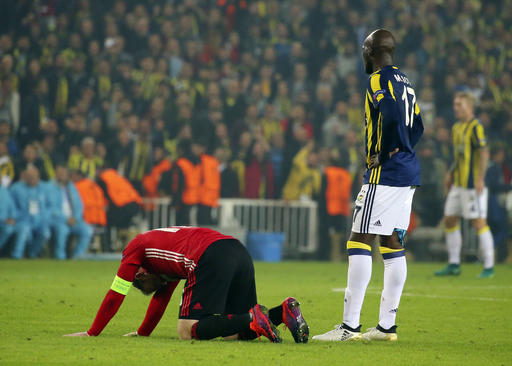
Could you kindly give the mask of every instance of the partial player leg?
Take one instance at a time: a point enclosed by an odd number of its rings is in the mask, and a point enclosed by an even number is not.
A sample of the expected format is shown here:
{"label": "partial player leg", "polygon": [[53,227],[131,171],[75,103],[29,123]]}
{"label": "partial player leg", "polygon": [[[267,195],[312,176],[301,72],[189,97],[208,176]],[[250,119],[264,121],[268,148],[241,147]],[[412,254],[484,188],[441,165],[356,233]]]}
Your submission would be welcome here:
{"label": "partial player leg", "polygon": [[15,227],[14,225],[10,225],[6,223],[0,223],[0,251],[13,233],[14,233]]}
{"label": "partial player leg", "polygon": [[27,243],[31,240],[32,233],[31,232],[31,226],[27,223],[19,222],[14,226],[16,227],[15,232],[14,245],[11,253],[11,257],[15,259],[20,259],[23,257]]}
{"label": "partial player leg", "polygon": [[88,248],[92,238],[93,234],[93,228],[89,225],[82,221],[80,221],[71,227],[71,233],[77,235],[77,240],[76,247],[73,253],[72,258],[76,258],[80,257],[85,254]]}
{"label": "partial player leg", "polygon": [[381,236],[381,242],[380,251],[382,255],[384,264],[384,285],[381,298],[379,317],[379,323],[375,328],[371,328],[362,336],[366,340],[379,340],[396,341],[397,339],[395,322],[399,304],[407,274],[407,268],[405,256],[405,251],[403,247],[403,239],[405,235],[405,230],[403,231],[396,231],[390,236]]}
{"label": "partial player leg", "polygon": [[484,271],[478,276],[481,278],[492,278],[494,275],[494,243],[492,235],[489,227],[485,219],[480,218],[478,219],[472,220],[472,224],[477,231],[479,242],[479,246],[483,261],[484,267]]}
{"label": "partial player leg", "polygon": [[70,233],[70,228],[64,220],[58,221],[60,222],[55,222],[52,226],[54,232],[55,238],[55,258],[61,260],[66,260],[66,245],[67,239]]}
{"label": "partial player leg", "polygon": [[[231,337],[238,334],[241,339],[253,339],[260,335],[267,337],[273,342],[280,342],[278,331],[268,317],[268,310],[260,305],[256,304],[256,293],[254,279],[254,270],[249,255],[243,246],[237,241],[228,239],[213,243],[203,254],[192,276],[188,279],[184,292],[180,313],[179,334],[182,339],[194,338],[203,340],[221,337]],[[233,299],[240,299],[236,304]],[[190,320],[185,323],[181,320]]]}
{"label": "partial player leg", "polygon": [[461,232],[459,224],[460,218],[457,216],[444,216],[445,230],[445,237],[448,254],[448,265],[443,269],[435,272],[435,276],[441,276],[460,275],[461,272],[460,267],[461,256],[462,238]]}
{"label": "partial player leg", "polygon": [[350,239],[347,243],[347,250],[349,258],[347,285],[345,292],[343,319],[343,324],[335,326],[335,329],[321,335],[314,336],[313,340],[332,341],[336,341],[357,340],[361,339],[360,324],[360,314],[366,290],[371,277],[372,263],[371,250],[371,246],[376,235],[372,234],[363,234],[352,232]]}
{"label": "partial player leg", "polygon": [[441,276],[460,275],[460,266],[462,241],[462,237],[459,225],[460,218],[464,213],[463,207],[464,191],[460,187],[452,186],[450,189],[446,198],[444,210],[445,237],[448,254],[448,264],[445,268],[434,273],[437,276]]}

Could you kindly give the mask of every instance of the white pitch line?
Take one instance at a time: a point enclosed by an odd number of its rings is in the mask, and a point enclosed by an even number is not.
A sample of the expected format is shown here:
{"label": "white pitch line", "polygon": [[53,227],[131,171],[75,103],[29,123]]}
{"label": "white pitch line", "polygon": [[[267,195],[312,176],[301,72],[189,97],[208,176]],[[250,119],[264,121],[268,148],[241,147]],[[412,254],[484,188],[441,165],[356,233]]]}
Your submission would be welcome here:
{"label": "white pitch line", "polygon": [[[462,300],[467,300],[490,301],[503,301],[507,302],[512,301],[512,299],[503,298],[485,297],[475,297],[453,296],[444,295],[428,294],[420,294],[404,292],[402,295],[408,297],[419,297],[439,299]],[[345,292],[346,288],[332,288],[332,292]],[[380,295],[382,291],[370,290],[366,292],[368,293],[378,295]]]}

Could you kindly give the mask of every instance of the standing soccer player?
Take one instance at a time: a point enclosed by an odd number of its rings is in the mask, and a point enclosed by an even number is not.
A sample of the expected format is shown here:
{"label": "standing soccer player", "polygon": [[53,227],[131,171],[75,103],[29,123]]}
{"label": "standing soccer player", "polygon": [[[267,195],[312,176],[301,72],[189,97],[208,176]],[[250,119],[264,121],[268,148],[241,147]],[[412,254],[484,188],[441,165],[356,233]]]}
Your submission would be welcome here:
{"label": "standing soccer player", "polygon": [[[349,258],[348,276],[344,302],[343,323],[327,333],[313,337],[312,339],[326,341],[371,340],[397,341],[395,320],[407,272],[404,245],[404,240],[409,224],[412,201],[416,186],[420,185],[420,169],[418,160],[413,149],[423,132],[423,126],[414,90],[408,79],[393,63],[395,40],[391,32],[379,28],[367,37],[363,45],[363,57],[366,73],[370,74],[365,100],[367,170],[364,176],[363,186],[355,203],[352,231],[347,247]],[[384,285],[381,299],[378,325],[361,335],[360,314],[366,290],[371,277],[372,266],[371,247],[376,235],[380,235],[380,249],[384,262]]]}
{"label": "standing soccer player", "polygon": [[290,297],[284,300],[282,304],[268,310],[257,303],[253,264],[249,254],[245,248],[238,240],[210,229],[189,227],[172,227],[148,231],[139,235],[130,242],[123,252],[123,257],[111,288],[107,293],[92,325],[88,331],[75,333],[67,336],[98,336],[118,310],[132,285],[147,295],[153,294],[145,318],[137,331],[125,336],[149,336],[160,320],[180,279],[186,279],[180,310],[178,325],[178,334],[180,339],[192,339],[206,340],[218,337],[227,337],[234,339],[250,340],[262,335],[276,343],[282,342],[276,326],[283,323],[288,327],[297,343],[306,343],[308,339],[309,329],[301,313],[298,301]]}
{"label": "standing soccer player", "polygon": [[474,98],[469,92],[458,92],[454,98],[454,111],[458,122],[452,127],[452,134],[455,160],[451,170],[447,176],[446,183],[449,190],[445,204],[444,220],[449,263],[447,267],[434,273],[438,276],[460,275],[460,267],[462,239],[459,223],[461,217],[470,220],[478,234],[479,244],[484,264],[484,269],[479,278],[490,278],[494,276],[494,247],[493,238],[486,220],[487,214],[488,192],[484,182],[488,164],[489,154],[483,126],[474,116]]}

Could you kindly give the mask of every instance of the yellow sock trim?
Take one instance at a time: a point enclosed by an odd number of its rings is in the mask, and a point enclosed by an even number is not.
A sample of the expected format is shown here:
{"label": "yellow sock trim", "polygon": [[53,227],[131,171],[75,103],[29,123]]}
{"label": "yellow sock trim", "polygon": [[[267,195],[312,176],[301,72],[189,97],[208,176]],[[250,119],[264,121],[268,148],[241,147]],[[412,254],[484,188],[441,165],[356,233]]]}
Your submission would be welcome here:
{"label": "yellow sock trim", "polygon": [[386,247],[380,246],[379,249],[381,254],[393,253],[402,251],[404,250],[403,248],[399,249],[393,249]]}
{"label": "yellow sock trim", "polygon": [[363,249],[367,250],[371,252],[371,246],[366,244],[354,241],[348,241],[347,244],[347,249]]}
{"label": "yellow sock trim", "polygon": [[449,233],[454,232],[458,230],[460,230],[460,226],[458,225],[452,228],[445,228],[445,233]]}
{"label": "yellow sock trim", "polygon": [[480,235],[490,230],[490,228],[488,225],[484,227],[477,231],[477,234]]}

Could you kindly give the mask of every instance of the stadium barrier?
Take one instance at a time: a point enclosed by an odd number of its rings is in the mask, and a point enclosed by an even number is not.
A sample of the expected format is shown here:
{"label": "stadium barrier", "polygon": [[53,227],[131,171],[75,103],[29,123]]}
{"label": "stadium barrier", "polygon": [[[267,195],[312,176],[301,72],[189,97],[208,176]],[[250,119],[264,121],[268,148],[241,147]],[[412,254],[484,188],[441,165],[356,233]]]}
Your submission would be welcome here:
{"label": "stadium barrier", "polygon": [[[243,238],[247,232],[263,232],[267,233],[280,232],[285,234],[285,240],[283,246],[284,255],[288,258],[296,258],[316,252],[318,245],[318,218],[317,203],[313,201],[293,201],[258,199],[237,199],[220,199],[218,208],[214,210],[213,215],[217,223],[215,227],[224,232],[231,234],[239,232]],[[172,226],[176,224],[176,212],[168,198],[144,198],[144,205],[150,209],[145,211],[144,223],[147,229]],[[195,209],[192,209],[190,221],[192,226],[197,225]]]}

